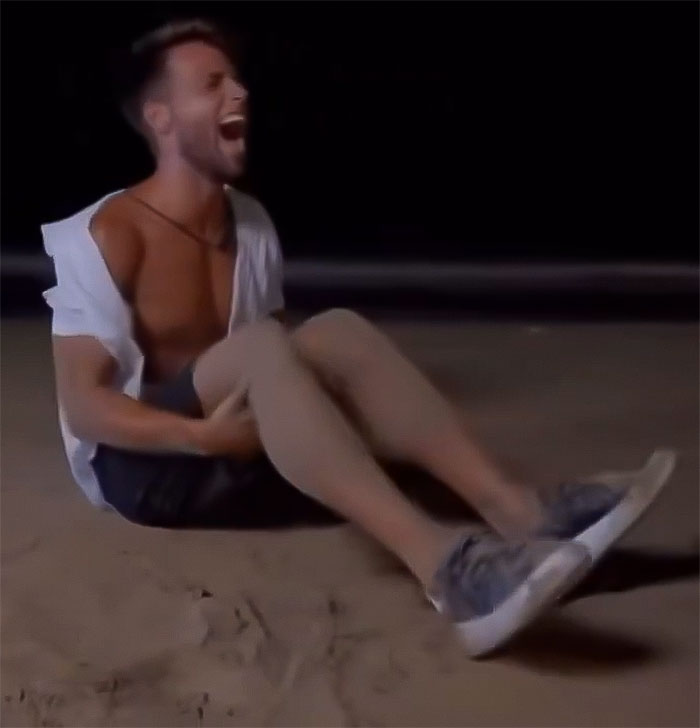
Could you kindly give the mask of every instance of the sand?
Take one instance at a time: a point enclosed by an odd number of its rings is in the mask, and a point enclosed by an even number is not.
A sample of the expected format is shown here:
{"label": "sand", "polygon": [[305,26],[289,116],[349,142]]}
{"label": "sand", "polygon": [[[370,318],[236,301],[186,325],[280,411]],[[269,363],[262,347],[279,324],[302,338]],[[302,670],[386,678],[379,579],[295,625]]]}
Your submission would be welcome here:
{"label": "sand", "polygon": [[2,725],[127,726],[436,726],[698,726],[698,335],[694,324],[494,324],[467,322],[378,322],[468,414],[478,438],[508,471],[545,487],[562,478],[610,469],[639,468],[656,446],[677,449],[679,464],[659,503],[566,603],[542,618],[501,653],[485,661],[468,660],[443,620],[425,603],[416,585],[399,565],[349,525],[226,532],[177,532],[143,528],[92,508],[70,478],[58,434],[46,319],[2,321]]}

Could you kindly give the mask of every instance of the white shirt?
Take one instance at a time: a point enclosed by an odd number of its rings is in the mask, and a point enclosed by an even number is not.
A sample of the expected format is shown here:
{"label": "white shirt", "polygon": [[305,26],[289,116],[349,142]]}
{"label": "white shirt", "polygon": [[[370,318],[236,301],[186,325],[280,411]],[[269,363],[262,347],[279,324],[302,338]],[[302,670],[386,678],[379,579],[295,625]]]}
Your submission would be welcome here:
{"label": "white shirt", "polygon": [[[60,336],[88,335],[96,338],[115,359],[118,367],[113,384],[121,392],[136,399],[140,398],[144,357],[133,336],[132,311],[121,295],[89,230],[90,220],[106,200],[123,190],[108,195],[70,217],[41,227],[46,253],[53,258],[56,273],[57,285],[43,292],[43,297],[52,309],[52,334]],[[241,324],[266,317],[271,312],[285,307],[282,288],[283,258],[274,225],[262,205],[255,199],[229,186],[227,190],[232,202],[236,224],[237,254],[233,275],[233,292],[228,329],[228,334]],[[70,468],[76,482],[95,506],[109,508],[101,493],[91,462],[97,448],[97,443],[78,439],[68,425],[60,398],[58,405],[59,423]]]}

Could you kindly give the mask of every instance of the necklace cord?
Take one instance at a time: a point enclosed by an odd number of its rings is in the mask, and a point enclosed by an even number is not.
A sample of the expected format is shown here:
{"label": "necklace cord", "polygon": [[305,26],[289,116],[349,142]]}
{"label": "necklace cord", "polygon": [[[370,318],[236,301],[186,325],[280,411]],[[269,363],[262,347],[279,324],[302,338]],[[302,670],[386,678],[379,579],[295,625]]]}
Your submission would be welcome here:
{"label": "necklace cord", "polygon": [[[209,246],[213,245],[209,241],[188,229],[186,226],[171,218],[167,215],[129,191],[125,190],[124,192],[126,196],[139,203],[143,206],[175,227],[180,231],[200,243]],[[227,206],[227,228],[231,222],[233,217],[230,203]],[[218,245],[214,247],[220,247]]]}

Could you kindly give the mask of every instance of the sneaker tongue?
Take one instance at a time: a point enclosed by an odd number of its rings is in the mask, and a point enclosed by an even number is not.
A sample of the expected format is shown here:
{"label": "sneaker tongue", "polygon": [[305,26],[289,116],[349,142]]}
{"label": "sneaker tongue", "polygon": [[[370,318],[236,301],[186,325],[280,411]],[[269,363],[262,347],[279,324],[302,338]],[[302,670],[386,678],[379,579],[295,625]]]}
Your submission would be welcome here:
{"label": "sneaker tongue", "polygon": [[541,529],[536,536],[564,539],[572,539],[581,533],[611,510],[625,494],[602,483],[584,483],[575,481],[561,483],[555,491],[544,500],[547,514],[546,524]]}
{"label": "sneaker tongue", "polygon": [[559,484],[554,501],[572,508],[592,510],[606,509],[615,505],[622,496],[622,492],[601,483],[589,483],[572,481]]}

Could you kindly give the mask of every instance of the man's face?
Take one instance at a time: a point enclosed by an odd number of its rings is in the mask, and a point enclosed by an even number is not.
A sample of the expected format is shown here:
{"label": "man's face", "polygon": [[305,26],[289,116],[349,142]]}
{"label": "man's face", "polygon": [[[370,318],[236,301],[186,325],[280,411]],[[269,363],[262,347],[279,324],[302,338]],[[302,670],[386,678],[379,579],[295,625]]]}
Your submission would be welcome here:
{"label": "man's face", "polygon": [[220,182],[231,182],[243,173],[245,162],[247,120],[247,92],[238,79],[236,72],[228,58],[218,49],[197,41],[176,46],[169,51],[166,64],[165,85],[170,116],[168,128],[168,147],[205,174],[214,176]]}

